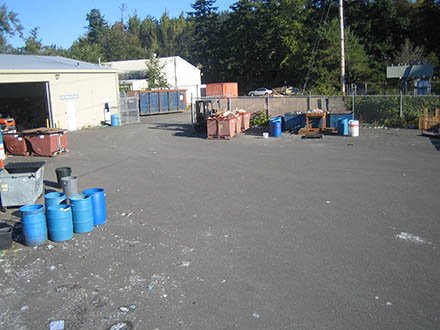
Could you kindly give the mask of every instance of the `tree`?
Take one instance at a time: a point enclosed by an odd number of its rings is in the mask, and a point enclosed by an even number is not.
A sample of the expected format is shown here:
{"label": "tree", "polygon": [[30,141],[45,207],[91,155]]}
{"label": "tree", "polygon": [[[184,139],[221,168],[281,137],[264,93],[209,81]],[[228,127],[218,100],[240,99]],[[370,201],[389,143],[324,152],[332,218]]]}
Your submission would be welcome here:
{"label": "tree", "polygon": [[424,55],[424,51],[423,47],[417,46],[416,46],[407,38],[401,46],[400,50],[394,53],[394,63],[399,64],[416,64],[422,61]]}
{"label": "tree", "polygon": [[92,63],[98,63],[100,59],[105,60],[103,48],[99,44],[95,43],[91,43],[86,37],[82,37],[75,41],[74,42],[68,51],[68,56],[75,59]]}
{"label": "tree", "polygon": [[104,18],[101,14],[99,9],[93,9],[87,14],[86,19],[88,21],[88,25],[87,30],[88,30],[87,37],[88,41],[92,43],[99,43],[104,33],[108,28],[108,24]]}
{"label": "tree", "polygon": [[131,34],[124,30],[124,26],[117,22],[110,29],[106,29],[102,37],[101,43],[104,55],[106,61],[117,61],[144,58],[146,54],[145,50],[140,46],[139,40],[136,35]]}
{"label": "tree", "polygon": [[200,67],[207,81],[215,81],[217,75],[216,73],[218,65],[218,51],[221,47],[219,33],[218,8],[214,6],[216,1],[214,0],[196,0],[191,6],[194,10],[188,13],[190,21],[193,27],[193,34],[191,40],[191,61]]}
{"label": "tree", "polygon": [[166,75],[163,72],[163,65],[160,64],[159,60],[156,56],[154,53],[146,63],[147,69],[147,76],[148,84],[149,88],[169,88]]}
{"label": "tree", "polygon": [[4,51],[11,47],[7,44],[7,38],[18,34],[21,38],[22,34],[23,28],[18,18],[18,14],[12,11],[9,11],[6,5],[4,4],[0,6],[0,51]]}
{"label": "tree", "polygon": [[[339,44],[340,33],[338,20],[334,19],[326,25],[321,27],[319,31],[321,42],[317,54],[316,64],[312,69],[312,89],[316,92],[324,94],[333,94],[338,92],[340,88],[340,64],[341,58]],[[359,42],[359,40],[348,27],[345,31],[346,49],[346,66],[348,82],[353,82],[365,81],[371,73],[371,70],[368,63],[368,57],[363,47]]]}
{"label": "tree", "polygon": [[24,49],[23,49],[26,54],[39,54],[42,52],[43,48],[42,42],[40,38],[38,37],[38,33],[39,27],[34,27],[30,32],[30,33],[29,37],[25,39],[25,45]]}
{"label": "tree", "polygon": [[148,56],[153,56],[151,55],[155,53],[159,53],[159,47],[160,49],[158,38],[158,23],[156,19],[151,16],[147,16],[142,22],[140,28],[139,35],[140,45],[145,49]]}

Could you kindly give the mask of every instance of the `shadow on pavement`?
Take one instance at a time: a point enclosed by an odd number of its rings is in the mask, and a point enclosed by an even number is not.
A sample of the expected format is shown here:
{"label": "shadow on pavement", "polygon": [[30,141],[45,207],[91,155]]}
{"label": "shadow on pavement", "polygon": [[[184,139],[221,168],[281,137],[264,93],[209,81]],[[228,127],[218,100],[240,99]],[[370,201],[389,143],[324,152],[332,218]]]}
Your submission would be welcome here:
{"label": "shadow on pavement", "polygon": [[430,139],[429,137],[430,141],[434,147],[435,147],[437,151],[440,151],[440,138],[436,138],[430,137]]}
{"label": "shadow on pavement", "polygon": [[174,135],[180,137],[196,138],[205,139],[206,137],[206,133],[196,132],[191,124],[179,124],[165,123],[161,123],[159,124],[155,124],[157,125],[149,128],[153,129],[169,131],[175,131]]}

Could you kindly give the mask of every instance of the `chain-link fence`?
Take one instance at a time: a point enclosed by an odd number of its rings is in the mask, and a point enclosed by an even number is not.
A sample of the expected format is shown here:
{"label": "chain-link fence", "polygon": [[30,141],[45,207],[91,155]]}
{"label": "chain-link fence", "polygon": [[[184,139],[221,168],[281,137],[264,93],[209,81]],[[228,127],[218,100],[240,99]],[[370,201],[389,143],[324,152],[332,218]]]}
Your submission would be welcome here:
{"label": "chain-link fence", "polygon": [[140,121],[139,112],[139,101],[138,96],[131,96],[129,97],[125,96],[121,96],[120,99],[120,116],[121,124],[125,124],[136,123]]}
{"label": "chain-link fence", "polygon": [[425,109],[431,112],[440,107],[440,95],[349,95],[344,97],[340,96],[310,95],[306,96],[262,97],[250,97],[216,98],[215,99],[203,98],[198,100],[208,101],[213,110],[226,110],[243,109],[249,112],[265,111],[268,116],[277,116],[284,115],[288,112],[299,112],[304,113],[309,110],[318,108],[331,113],[345,113],[354,111],[354,117],[362,123],[380,125],[394,127],[408,127],[417,128],[419,119]]}
{"label": "chain-link fence", "polygon": [[417,96],[413,95],[358,95],[345,98],[347,108],[354,110],[355,118],[357,118],[363,123],[367,123],[395,127],[404,127],[417,128],[419,119],[425,109],[432,111],[440,107],[440,96],[436,95],[421,95]]}

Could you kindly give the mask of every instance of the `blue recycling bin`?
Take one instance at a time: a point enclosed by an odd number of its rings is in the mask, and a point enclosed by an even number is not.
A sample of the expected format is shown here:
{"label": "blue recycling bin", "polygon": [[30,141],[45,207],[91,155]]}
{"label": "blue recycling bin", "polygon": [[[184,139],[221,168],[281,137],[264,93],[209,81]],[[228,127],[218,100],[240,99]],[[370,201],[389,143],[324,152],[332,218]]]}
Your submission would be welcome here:
{"label": "blue recycling bin", "polygon": [[346,118],[338,118],[338,135],[348,136],[348,119]]}
{"label": "blue recycling bin", "polygon": [[275,138],[281,137],[282,133],[282,118],[283,117],[280,116],[276,117],[270,118],[270,133],[272,137],[277,137]]}

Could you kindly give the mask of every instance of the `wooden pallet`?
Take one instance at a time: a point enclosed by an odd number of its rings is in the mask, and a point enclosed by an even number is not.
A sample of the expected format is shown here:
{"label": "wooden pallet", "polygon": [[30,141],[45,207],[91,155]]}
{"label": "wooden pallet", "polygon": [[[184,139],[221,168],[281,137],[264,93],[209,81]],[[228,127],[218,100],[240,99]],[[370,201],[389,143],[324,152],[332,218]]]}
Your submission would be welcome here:
{"label": "wooden pallet", "polygon": [[230,136],[207,136],[207,139],[210,140],[229,140],[233,138]]}

